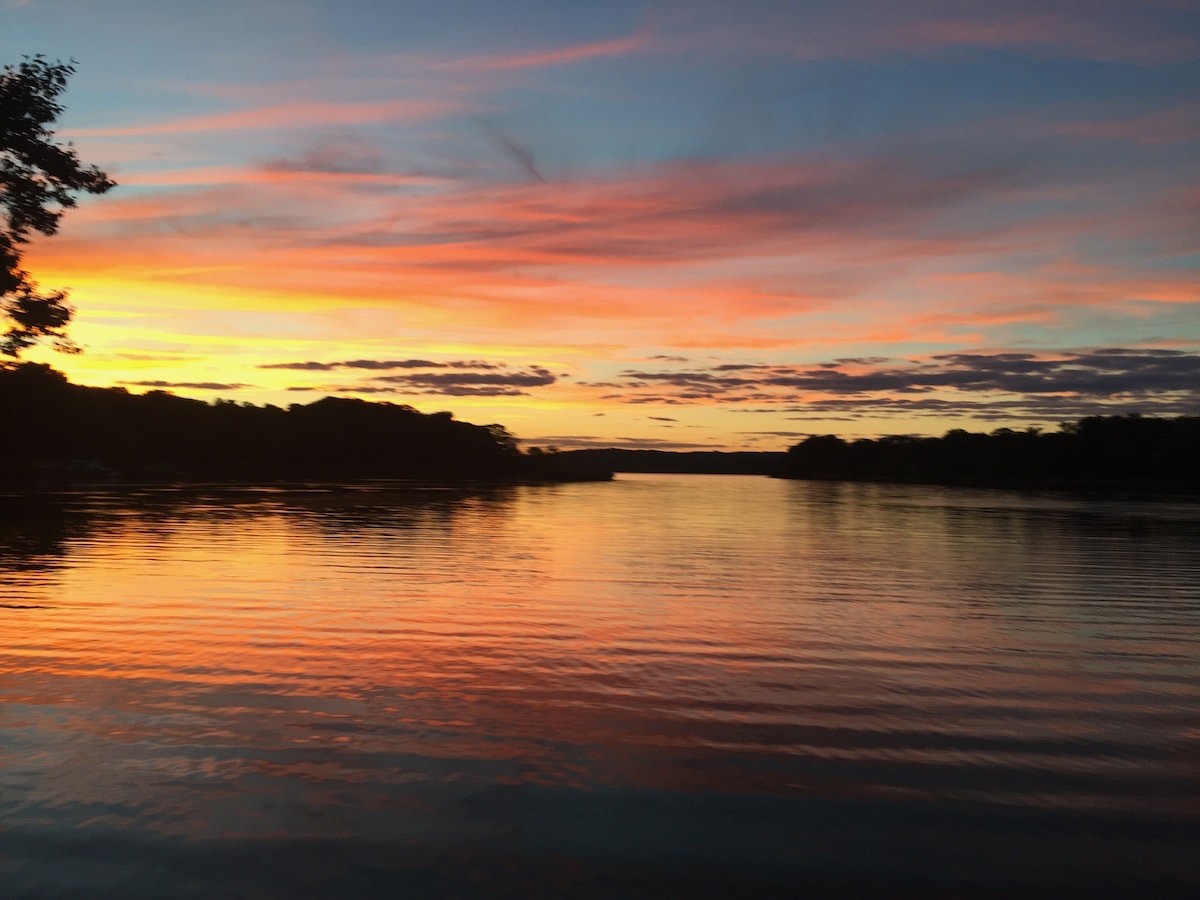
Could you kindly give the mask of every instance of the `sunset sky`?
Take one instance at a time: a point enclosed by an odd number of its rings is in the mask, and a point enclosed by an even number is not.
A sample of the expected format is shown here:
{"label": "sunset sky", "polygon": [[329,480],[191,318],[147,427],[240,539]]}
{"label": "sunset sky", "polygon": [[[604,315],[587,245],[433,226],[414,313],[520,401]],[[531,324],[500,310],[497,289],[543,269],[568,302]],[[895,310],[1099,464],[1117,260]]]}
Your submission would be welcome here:
{"label": "sunset sky", "polygon": [[83,197],[56,235],[30,244],[25,264],[44,288],[70,287],[81,356],[31,351],[81,383],[286,406],[332,394],[382,400],[508,426],[527,445],[784,450],[808,433],[868,435],[1048,425],[1095,413],[1200,414],[1200,2],[1087,0],[754,2],[405,2],[0,0],[0,64],[34,53],[78,61],[58,133],[120,184],[105,197]]}

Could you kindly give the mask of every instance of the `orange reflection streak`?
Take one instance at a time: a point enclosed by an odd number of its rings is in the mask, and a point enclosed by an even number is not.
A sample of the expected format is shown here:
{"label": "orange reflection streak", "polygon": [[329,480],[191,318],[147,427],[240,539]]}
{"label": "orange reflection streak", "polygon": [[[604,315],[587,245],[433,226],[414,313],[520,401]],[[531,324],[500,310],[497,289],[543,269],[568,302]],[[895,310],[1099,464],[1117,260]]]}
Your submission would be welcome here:
{"label": "orange reflection streak", "polygon": [[[410,487],[395,491],[232,491],[207,495],[144,493],[139,506],[99,495],[85,511],[45,521],[32,553],[0,544],[1,585],[6,641],[0,651],[0,700],[4,705],[0,766],[11,811],[68,829],[104,828],[155,839],[422,841],[498,834],[623,803],[631,814],[702,805],[860,802],[869,805],[969,802],[1047,816],[1068,808],[1144,814],[1144,796],[1129,794],[1134,771],[1164,816],[1187,815],[1190,794],[1162,792],[1167,779],[1196,778],[1191,760],[1161,754],[1193,726],[1178,710],[1194,708],[1196,685],[1178,662],[1195,648],[1189,629],[1158,629],[1164,598],[1194,592],[1185,571],[1159,565],[1195,550],[1176,522],[1141,516],[1128,534],[1096,535],[1062,498],[1023,500],[1012,508],[988,492],[783,482],[766,479],[645,476],[606,484],[472,491]],[[1128,578],[1131,565],[1156,573],[1154,583]],[[1094,596],[1120,583],[1120,603]]]}

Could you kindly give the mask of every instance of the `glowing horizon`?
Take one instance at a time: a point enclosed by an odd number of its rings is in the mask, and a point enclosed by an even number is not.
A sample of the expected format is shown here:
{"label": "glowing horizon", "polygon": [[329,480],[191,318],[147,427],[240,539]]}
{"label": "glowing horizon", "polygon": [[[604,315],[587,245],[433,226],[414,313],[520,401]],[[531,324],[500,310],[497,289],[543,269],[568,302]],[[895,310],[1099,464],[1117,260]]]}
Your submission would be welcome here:
{"label": "glowing horizon", "polygon": [[[717,5],[631,2],[579,10],[546,3],[408,5],[402,14],[371,4],[294,3],[286,20],[268,3],[219,4],[172,15],[159,4],[131,3],[119,22],[97,4],[75,1],[0,5],[2,64],[32,53],[79,60],[58,133],[120,186],[67,212],[58,235],[28,245],[26,267],[46,288],[70,287],[82,356],[29,352],[82,383],[283,405],[331,394],[379,399],[509,427],[525,444],[781,450],[810,433],[870,435],[1049,424],[1103,412],[1200,413],[1200,178],[1200,4],[1111,2],[1086,15],[1071,3],[747,5],[736,14]],[[180,29],[192,36],[189,51],[170,50]]]}

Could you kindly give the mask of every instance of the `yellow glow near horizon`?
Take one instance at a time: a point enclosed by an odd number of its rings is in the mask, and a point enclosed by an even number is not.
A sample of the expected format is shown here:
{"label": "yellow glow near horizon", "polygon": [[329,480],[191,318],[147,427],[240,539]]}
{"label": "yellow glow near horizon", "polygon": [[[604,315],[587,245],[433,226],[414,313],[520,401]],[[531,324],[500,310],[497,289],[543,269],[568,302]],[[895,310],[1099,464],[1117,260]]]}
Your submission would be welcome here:
{"label": "yellow glow near horizon", "polygon": [[[58,133],[120,185],[65,212],[60,232],[28,243],[22,264],[48,289],[70,288],[82,356],[30,352],[81,382],[286,405],[330,394],[382,399],[508,425],[522,435],[649,446],[782,447],[811,432],[871,435],[1051,424],[1101,412],[1193,413],[1200,398],[1200,278],[1195,261],[1195,118],[1178,76],[1196,57],[1177,16],[1116,5],[1082,26],[1077,16],[1012,8],[960,11],[951,22],[933,6],[870,17],[787,4],[747,19],[717,5],[684,5],[664,19],[623,8],[588,16],[474,9],[479,29],[412,22],[383,3],[344,12],[300,1],[300,14],[230,30],[227,11],[199,4],[191,17],[205,54],[177,54],[161,36],[178,34],[169,5],[147,8],[120,30],[86,4],[67,17],[40,3],[1,12],[0,44],[14,60],[30,52],[87,56],[70,86]],[[1125,86],[1112,92],[1094,77],[1099,63]]]}

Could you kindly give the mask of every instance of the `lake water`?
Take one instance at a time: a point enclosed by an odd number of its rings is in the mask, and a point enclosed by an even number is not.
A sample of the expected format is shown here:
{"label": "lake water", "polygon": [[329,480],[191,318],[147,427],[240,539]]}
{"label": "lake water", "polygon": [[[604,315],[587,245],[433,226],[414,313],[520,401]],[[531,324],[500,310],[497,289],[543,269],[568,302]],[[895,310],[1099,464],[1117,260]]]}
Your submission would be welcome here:
{"label": "lake water", "polygon": [[1200,504],[900,486],[804,483],[750,477],[629,475],[608,483],[470,490],[432,487],[83,493],[48,501],[0,499],[0,897],[810,896],[1160,896],[1200,892]]}

